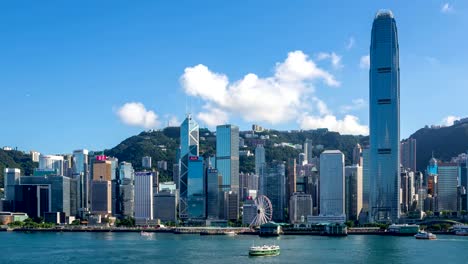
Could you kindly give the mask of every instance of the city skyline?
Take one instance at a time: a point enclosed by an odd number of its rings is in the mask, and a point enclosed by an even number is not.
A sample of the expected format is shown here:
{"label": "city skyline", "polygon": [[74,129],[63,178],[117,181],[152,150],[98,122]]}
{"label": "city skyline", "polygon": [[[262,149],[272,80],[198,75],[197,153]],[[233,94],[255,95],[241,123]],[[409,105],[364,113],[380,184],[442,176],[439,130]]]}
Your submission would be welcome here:
{"label": "city skyline", "polygon": [[[44,153],[63,153],[82,148],[99,150],[114,146],[127,137],[139,133],[142,129],[163,127],[172,119],[171,125],[178,125],[188,111],[203,125],[237,124],[244,131],[253,123],[282,130],[325,127],[335,131],[357,133],[368,130],[367,62],[370,22],[376,10],[386,7],[393,10],[402,28],[400,34],[402,38],[401,66],[405,69],[419,69],[402,75],[402,93],[401,114],[402,139],[425,125],[440,124],[449,116],[465,117],[462,96],[450,96],[463,93],[464,54],[455,51],[466,44],[466,39],[456,34],[468,21],[460,15],[468,8],[462,2],[425,2],[381,4],[362,1],[357,3],[344,3],[340,9],[328,3],[297,5],[293,3],[285,9],[277,3],[269,3],[267,15],[260,22],[254,13],[265,8],[264,3],[251,3],[245,10],[242,5],[228,5],[231,15],[218,5],[208,5],[205,15],[203,8],[192,6],[179,8],[182,14],[192,14],[175,21],[171,16],[176,6],[145,3],[135,6],[97,4],[97,8],[79,13],[67,4],[55,6],[33,3],[30,10],[6,4],[1,25],[11,25],[5,29],[5,41],[0,44],[0,53],[4,59],[0,66],[6,77],[0,83],[5,89],[3,106],[16,112],[4,111],[0,117],[6,123],[15,124],[12,129],[3,130],[0,144],[26,150],[34,149]],[[289,88],[285,94],[276,89],[269,103],[258,100],[251,102],[243,97],[229,99],[235,90],[244,91],[235,81],[252,82],[254,75],[259,76],[254,91],[268,91],[268,85],[295,81],[279,87]],[[210,87],[227,86],[218,93],[208,93],[199,86],[200,79]],[[296,63],[302,63],[308,71],[290,74]],[[445,102],[443,111],[432,110],[430,106]],[[246,18],[246,23],[236,20],[236,13]],[[447,92],[437,97],[431,95],[440,89]],[[265,111],[273,106],[278,106],[278,111]],[[105,7],[109,9],[105,16],[100,16]],[[253,93],[238,93],[249,98]],[[218,122],[210,123],[214,116]],[[418,20],[411,19],[416,13]],[[428,45],[419,45],[422,40]],[[33,19],[43,22],[32,23]]]}

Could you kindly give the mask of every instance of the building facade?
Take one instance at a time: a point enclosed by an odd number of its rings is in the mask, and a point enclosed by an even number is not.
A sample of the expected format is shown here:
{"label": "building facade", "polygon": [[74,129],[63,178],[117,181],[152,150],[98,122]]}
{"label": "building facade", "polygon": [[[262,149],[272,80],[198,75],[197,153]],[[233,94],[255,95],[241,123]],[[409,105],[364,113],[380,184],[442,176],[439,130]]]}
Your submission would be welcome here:
{"label": "building facade", "polygon": [[312,196],[309,194],[299,193],[295,193],[290,197],[289,208],[289,219],[290,223],[303,223],[307,220],[307,216],[312,215],[313,211],[312,202]]}
{"label": "building facade", "polygon": [[404,169],[409,169],[414,172],[417,170],[416,165],[416,139],[410,138],[407,139],[402,141],[400,147],[401,155],[400,153],[401,161],[401,165],[402,165]]}
{"label": "building facade", "polygon": [[457,190],[459,174],[459,167],[457,163],[440,163],[438,166],[438,174],[437,211],[443,211],[447,210],[450,211],[457,211]]}
{"label": "building facade", "polygon": [[204,168],[203,157],[199,156],[190,156],[188,162],[187,193],[187,204],[188,206],[187,211],[189,219],[204,219],[206,211],[205,207],[206,205]]}
{"label": "building facade", "polygon": [[188,187],[189,157],[199,155],[199,125],[189,114],[186,119],[182,123],[180,127],[180,154],[178,180],[178,187],[180,191],[179,204],[179,218],[184,219],[188,219]]}
{"label": "building facade", "polygon": [[153,172],[135,172],[135,191],[134,202],[135,200],[134,211],[135,223],[138,225],[142,225],[150,223],[153,218],[153,195]]}
{"label": "building facade", "polygon": [[232,125],[221,125],[216,127],[216,167],[218,171],[222,177],[222,185],[221,187],[223,191],[229,191],[231,190],[235,192],[239,192],[239,127]]}
{"label": "building facade", "polygon": [[400,175],[400,88],[399,49],[396,23],[392,12],[383,10],[377,13],[373,22],[370,51],[370,69],[369,74],[370,94],[370,196],[369,221],[374,222],[397,222],[400,216],[400,203],[399,199]]}
{"label": "building facade", "polygon": [[344,156],[342,152],[338,150],[325,150],[320,156],[320,216],[337,216],[345,218],[345,188],[344,165]]}
{"label": "building facade", "polygon": [[345,211],[347,220],[351,220],[354,221],[358,220],[358,217],[361,212],[362,208],[362,195],[363,191],[362,176],[362,167],[356,164],[357,165],[347,166],[345,168],[345,185],[346,183],[345,193],[346,197],[345,202]]}

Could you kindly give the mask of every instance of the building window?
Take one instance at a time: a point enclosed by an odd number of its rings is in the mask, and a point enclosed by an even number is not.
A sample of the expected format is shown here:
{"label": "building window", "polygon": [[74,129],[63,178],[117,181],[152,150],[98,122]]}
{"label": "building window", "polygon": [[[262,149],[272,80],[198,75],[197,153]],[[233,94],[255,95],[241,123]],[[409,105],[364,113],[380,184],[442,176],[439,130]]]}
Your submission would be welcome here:
{"label": "building window", "polygon": [[391,149],[389,148],[379,148],[378,150],[378,154],[391,154]]}
{"label": "building window", "polygon": [[391,99],[378,99],[378,104],[391,104]]}
{"label": "building window", "polygon": [[380,67],[382,68],[378,68],[377,71],[379,73],[387,73],[391,72],[391,67]]}

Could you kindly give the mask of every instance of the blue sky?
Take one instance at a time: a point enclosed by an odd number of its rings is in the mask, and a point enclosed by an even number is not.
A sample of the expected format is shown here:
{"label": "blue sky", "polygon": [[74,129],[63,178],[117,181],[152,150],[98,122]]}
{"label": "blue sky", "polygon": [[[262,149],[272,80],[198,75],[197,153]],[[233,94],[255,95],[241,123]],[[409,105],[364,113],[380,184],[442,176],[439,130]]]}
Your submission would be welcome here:
{"label": "blue sky", "polygon": [[465,117],[468,79],[467,51],[468,5],[467,1],[165,1],[44,1],[4,1],[0,3],[0,70],[1,112],[0,146],[10,146],[25,150],[33,149],[45,153],[67,153],[80,148],[97,149],[111,148],[126,138],[148,128],[162,128],[169,122],[180,122],[188,111],[202,124],[212,126],[222,121],[239,125],[241,129],[248,129],[253,122],[269,128],[284,129],[315,128],[325,126],[331,129],[356,134],[367,130],[368,122],[368,69],[361,61],[368,54],[372,21],[376,11],[382,8],[392,9],[399,32],[401,81],[401,134],[404,138],[425,125],[443,124],[448,116]]}

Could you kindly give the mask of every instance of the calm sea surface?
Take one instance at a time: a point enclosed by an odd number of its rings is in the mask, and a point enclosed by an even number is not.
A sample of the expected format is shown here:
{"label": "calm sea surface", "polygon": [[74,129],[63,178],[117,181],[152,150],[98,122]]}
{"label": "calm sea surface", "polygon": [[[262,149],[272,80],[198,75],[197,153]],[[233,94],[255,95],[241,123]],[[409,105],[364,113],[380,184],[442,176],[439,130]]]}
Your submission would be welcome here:
{"label": "calm sea surface", "polygon": [[[151,237],[143,237],[136,233],[34,233],[0,232],[0,263],[32,263],[36,264],[47,263],[135,263],[139,264],[148,263],[201,263],[205,264],[216,263],[228,264],[235,263],[336,263],[344,264],[359,263],[435,263],[439,264],[458,263],[468,263],[468,237],[445,236],[439,235],[437,241],[425,241],[417,240],[412,237],[396,237],[366,236],[356,235],[340,238],[313,236],[284,236],[277,238],[260,238],[256,236],[239,235],[234,237],[219,236],[180,235],[156,233]],[[247,253],[252,243],[258,244],[267,244],[274,243],[281,246],[281,255],[274,257],[249,257]]]}

